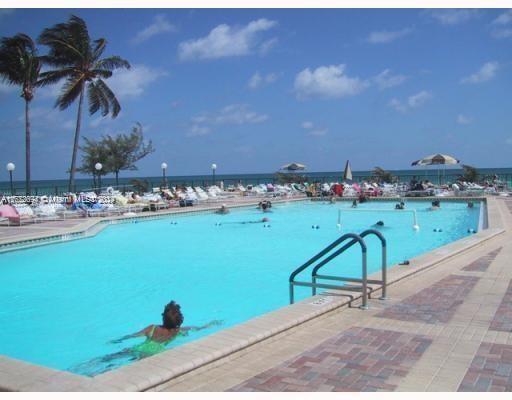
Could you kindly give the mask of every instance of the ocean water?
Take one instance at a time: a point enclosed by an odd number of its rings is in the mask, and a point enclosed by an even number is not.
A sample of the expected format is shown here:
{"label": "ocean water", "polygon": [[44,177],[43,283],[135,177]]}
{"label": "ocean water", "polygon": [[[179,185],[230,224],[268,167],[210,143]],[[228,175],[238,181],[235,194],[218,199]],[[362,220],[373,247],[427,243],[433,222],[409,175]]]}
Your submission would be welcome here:
{"label": "ocean water", "polygon": [[[423,180],[427,179],[435,183],[449,183],[454,181],[463,173],[461,169],[449,168],[439,175],[437,169],[429,168],[419,168],[412,170],[395,170],[391,172],[403,182],[409,182],[414,175],[419,179]],[[215,179],[216,183],[222,181],[227,185],[240,182],[244,184],[255,184],[272,182],[275,178],[274,173],[262,173],[260,174],[225,174],[217,175]],[[68,188],[67,178],[56,180],[41,180],[32,182],[33,194],[54,194],[66,192]],[[173,185],[179,184],[184,185],[201,186],[210,185],[213,181],[213,175],[181,176],[171,176],[167,178],[168,182]],[[307,172],[303,174],[312,182],[317,181],[333,182],[341,180],[344,171],[337,171],[333,172]],[[512,185],[512,168],[482,168],[478,169],[480,176],[492,176],[496,174],[511,187]],[[92,190],[94,186],[91,178],[76,179],[76,191]],[[153,176],[151,177],[137,177],[136,179],[146,180],[150,183],[150,187],[159,187],[162,183],[162,176]],[[353,175],[355,182],[367,179],[372,176],[372,171],[354,171]],[[18,179],[14,182],[15,192],[19,194],[24,194],[24,181]],[[112,176],[102,177],[102,187],[115,186],[115,180]],[[123,177],[119,178],[120,190],[125,186],[129,186],[133,177]],[[0,193],[10,193],[10,184],[6,181],[0,182]]]}
{"label": "ocean water", "polygon": [[[385,223],[382,231],[388,242],[389,265],[408,259],[469,235],[468,228],[478,229],[479,205],[470,210],[465,203],[443,202],[440,211],[428,211],[430,204],[426,202],[407,203],[407,209],[417,209],[419,232],[412,229],[412,214],[399,211],[383,212],[379,210],[393,210],[394,202],[380,202],[360,205],[360,209],[378,209],[370,212],[351,211],[349,203],[331,204],[306,201],[275,205],[269,214],[253,208],[236,209],[227,215],[208,214],[170,217],[151,221],[110,226],[95,237],[0,254],[0,354],[38,364],[86,375],[94,375],[131,362],[133,357],[127,356],[108,361],[103,358],[143,341],[140,337],[117,345],[109,341],[137,331],[151,324],[160,324],[163,306],[173,299],[180,304],[185,318],[184,326],[199,326],[216,319],[223,322],[219,325],[180,337],[167,346],[173,347],[240,323],[288,304],[288,277],[292,271],[344,233],[364,231],[380,219]],[[324,268],[325,273],[361,277],[360,251],[355,247]],[[367,237],[369,274],[380,269],[380,246],[377,238]],[[297,288],[296,299],[310,296],[310,289]],[[260,220],[263,216],[270,217],[270,228],[261,223],[241,223]],[[341,209],[341,233],[336,227],[339,209]],[[300,279],[309,279],[309,274],[303,273]]]}

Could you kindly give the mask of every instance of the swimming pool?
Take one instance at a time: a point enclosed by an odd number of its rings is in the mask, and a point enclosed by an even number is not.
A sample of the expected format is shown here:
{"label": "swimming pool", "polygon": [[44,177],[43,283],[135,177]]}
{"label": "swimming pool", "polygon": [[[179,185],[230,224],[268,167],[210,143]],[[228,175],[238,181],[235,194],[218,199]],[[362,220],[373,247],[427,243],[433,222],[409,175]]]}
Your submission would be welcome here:
{"label": "swimming pool", "polygon": [[[382,232],[388,240],[388,263],[393,264],[408,259],[469,235],[468,229],[477,229],[480,211],[478,203],[471,209],[463,202],[443,202],[440,211],[427,211],[431,203],[418,201],[408,202],[407,209],[416,209],[420,231],[412,230],[412,213],[371,211],[365,212],[350,211],[350,203],[329,204],[306,201],[275,205],[272,213],[264,214],[254,208],[233,209],[229,215],[208,214],[173,216],[156,220],[110,226],[95,237],[0,254],[0,354],[34,363],[86,375],[94,375],[130,362],[127,357],[111,362],[99,361],[98,357],[117,352],[128,346],[141,342],[140,338],[119,344],[108,343],[114,339],[139,330],[152,323],[160,323],[163,306],[172,299],[181,304],[186,326],[202,325],[212,320],[222,320],[223,324],[176,339],[167,347],[174,347],[239,323],[288,304],[288,276],[295,268],[340,236],[337,226],[338,212],[341,208],[341,233],[361,232],[380,219],[385,223]],[[360,276],[360,254],[355,247],[323,270],[327,273],[343,270],[344,275]],[[380,250],[376,238],[367,237],[369,274],[380,269]],[[373,202],[360,205],[359,209],[393,210],[394,202]],[[270,217],[270,223],[242,224],[238,222],[258,221],[264,216]],[[310,295],[310,290],[297,288],[296,299]]]}

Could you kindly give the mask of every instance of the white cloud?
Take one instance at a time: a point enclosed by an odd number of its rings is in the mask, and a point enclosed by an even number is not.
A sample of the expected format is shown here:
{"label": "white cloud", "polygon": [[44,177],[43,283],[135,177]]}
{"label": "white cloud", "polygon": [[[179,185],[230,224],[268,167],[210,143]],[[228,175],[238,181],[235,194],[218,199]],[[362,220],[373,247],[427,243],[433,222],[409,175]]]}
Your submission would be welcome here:
{"label": "white cloud", "polygon": [[265,41],[260,45],[259,52],[261,55],[265,55],[269,53],[271,49],[272,49],[276,46],[278,42],[278,38],[275,38],[275,37]]}
{"label": "white cloud", "polygon": [[413,29],[407,28],[397,31],[379,31],[371,32],[367,38],[367,42],[374,44],[378,44],[389,43],[400,38],[405,36],[411,33]]}
{"label": "white cloud", "polygon": [[136,97],[140,96],[151,83],[162,77],[168,75],[165,71],[140,64],[141,65],[133,65],[131,69],[115,71],[112,77],[106,81],[106,82],[118,98],[123,99]]}
{"label": "white cloud", "polygon": [[[55,108],[51,108],[42,106],[37,106],[30,109],[30,113],[31,127],[35,133],[33,138],[41,138],[45,136],[54,135],[57,133],[64,131],[70,131],[75,129],[76,123],[75,119],[66,119],[62,111]],[[17,119],[18,123],[23,124],[25,123],[25,116],[23,112]]]}
{"label": "white cloud", "polygon": [[472,122],[472,118],[469,117],[462,114],[459,114],[456,119],[457,123],[462,125],[466,125],[471,123]]}
{"label": "white cloud", "polygon": [[265,85],[271,84],[277,80],[277,75],[274,73],[269,73],[265,75],[261,75],[258,71],[256,73],[252,75],[248,82],[248,87],[251,89],[256,89],[261,87]]}
{"label": "white cloud", "polygon": [[180,59],[184,61],[189,60],[194,60],[215,59],[233,56],[241,56],[250,54],[256,51],[266,52],[276,42],[261,42],[260,33],[270,30],[277,25],[277,22],[263,18],[252,21],[247,25],[242,27],[235,27],[224,24],[219,25],[211,30],[207,36],[197,39],[188,40],[179,44],[178,53]]}
{"label": "white cloud", "polygon": [[492,23],[494,25],[507,25],[512,23],[512,9],[508,9],[510,10],[507,10],[503,13],[498,16]]}
{"label": "white cloud", "polygon": [[472,84],[484,82],[493,79],[496,74],[499,67],[499,63],[494,61],[495,62],[488,62],[483,65],[477,72],[466,77],[461,79],[461,83],[470,83]]}
{"label": "white cloud", "polygon": [[369,84],[366,82],[356,77],[354,78],[350,77],[345,74],[345,64],[324,66],[319,67],[314,70],[307,68],[296,75],[294,86],[296,94],[300,98],[318,97],[327,98],[338,98],[355,95],[363,91]]}
{"label": "white cloud", "polygon": [[328,130],[327,128],[322,128],[317,126],[313,123],[309,121],[304,121],[301,125],[303,129],[307,131],[309,135],[316,136],[323,136],[327,134]]}
{"label": "white cloud", "polygon": [[431,93],[426,91],[422,91],[418,93],[409,97],[407,102],[409,107],[414,108],[418,107],[422,105],[428,100],[432,97]]}
{"label": "white cloud", "polygon": [[373,79],[379,88],[379,89],[383,90],[389,88],[402,84],[408,78],[403,75],[392,75],[390,69],[385,69],[380,73],[376,76]]}
{"label": "white cloud", "polygon": [[318,128],[320,129],[315,129],[310,131],[310,134],[313,136],[323,136],[327,134],[328,130],[329,129],[324,129]]}
{"label": "white cloud", "polygon": [[492,36],[499,39],[504,39],[512,37],[512,27],[510,28],[497,28],[492,30]]}
{"label": "white cloud", "polygon": [[201,136],[209,134],[212,130],[210,128],[206,126],[202,126],[198,124],[192,124],[189,128],[187,135],[188,136]]}
{"label": "white cloud", "polygon": [[163,33],[172,32],[176,31],[176,27],[168,21],[165,15],[160,14],[153,17],[153,23],[137,33],[132,41],[135,44],[139,44],[155,36]]}
{"label": "white cloud", "polygon": [[210,113],[204,113],[192,118],[188,129],[187,136],[199,136],[209,134],[212,130],[212,126],[229,125],[235,125],[256,124],[264,122],[268,119],[268,115],[258,113],[249,109],[248,105],[242,104],[233,104],[227,106],[216,112]]}
{"label": "white cloud", "polygon": [[478,10],[474,9],[438,9],[429,11],[430,16],[439,23],[443,25],[455,25],[466,22],[470,20],[479,16]]}
{"label": "white cloud", "polygon": [[404,102],[396,98],[391,99],[388,105],[393,108],[397,111],[404,113],[411,109],[420,107],[433,97],[431,93],[425,90],[417,93],[408,97]]}
{"label": "white cloud", "polygon": [[407,110],[407,106],[401,102],[401,101],[396,98],[394,98],[389,101],[388,105],[393,108],[397,111],[402,112],[406,112]]}
{"label": "white cloud", "polygon": [[[115,70],[111,78],[105,80],[106,84],[110,87],[118,99],[134,98],[140,96],[149,85],[161,77],[168,75],[165,71],[140,64],[138,65],[132,65],[132,69]],[[44,98],[51,98],[55,99],[59,96],[62,85],[62,83],[52,85],[43,87],[37,90],[37,96],[40,96]]]}
{"label": "white cloud", "polygon": [[512,137],[509,138],[505,140],[506,144],[512,145]]}
{"label": "white cloud", "polygon": [[62,83],[59,83],[55,84],[42,87],[37,89],[36,94],[37,97],[47,98],[51,98],[55,100],[59,97],[62,86]]}
{"label": "white cloud", "polygon": [[499,38],[508,38],[512,37],[512,8],[499,15],[491,24],[492,28],[491,33],[494,37]]}

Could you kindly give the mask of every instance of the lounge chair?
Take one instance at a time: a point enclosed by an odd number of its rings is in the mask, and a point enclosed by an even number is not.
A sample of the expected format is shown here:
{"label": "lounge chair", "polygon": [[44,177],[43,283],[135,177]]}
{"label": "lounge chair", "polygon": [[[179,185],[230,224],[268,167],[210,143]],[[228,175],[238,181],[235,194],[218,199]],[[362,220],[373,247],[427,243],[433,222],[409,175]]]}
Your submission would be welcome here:
{"label": "lounge chair", "polygon": [[14,206],[19,216],[19,225],[23,224],[24,223],[32,223],[36,222],[36,216],[34,212],[30,206],[26,205],[18,205]]}
{"label": "lounge chair", "polygon": [[60,220],[64,218],[58,212],[59,210],[63,210],[66,208],[60,204],[39,204],[34,210],[36,217],[37,222],[50,221]]}
{"label": "lounge chair", "polygon": [[201,188],[196,186],[195,191],[199,201],[209,201],[210,199],[210,198],[206,192]]}

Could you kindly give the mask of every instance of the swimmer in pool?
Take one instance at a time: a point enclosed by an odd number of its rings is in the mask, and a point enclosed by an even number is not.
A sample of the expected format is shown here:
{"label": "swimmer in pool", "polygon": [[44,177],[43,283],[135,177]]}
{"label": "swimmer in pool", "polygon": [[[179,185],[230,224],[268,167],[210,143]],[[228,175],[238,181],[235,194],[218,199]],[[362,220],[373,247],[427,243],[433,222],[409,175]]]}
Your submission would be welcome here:
{"label": "swimmer in pool", "polygon": [[431,207],[428,209],[431,211],[435,211],[440,209],[440,202],[439,200],[435,200],[431,203]]}
{"label": "swimmer in pool", "polygon": [[373,227],[380,228],[384,227],[384,222],[380,220],[381,221],[376,222],[373,226]]}
{"label": "swimmer in pool", "polygon": [[262,201],[258,204],[258,208],[262,210],[264,212],[269,212],[272,205],[270,201],[266,200],[263,201]]}
{"label": "swimmer in pool", "polygon": [[252,221],[246,221],[238,222],[238,223],[242,224],[246,224],[263,223],[270,222],[270,219],[266,217],[265,217],[260,220]]}
{"label": "swimmer in pool", "polygon": [[205,325],[196,327],[181,327],[184,318],[179,305],[176,302],[172,301],[166,305],[162,314],[162,325],[150,325],[139,331],[108,342],[116,345],[128,339],[139,337],[146,337],[145,341],[115,353],[94,359],[72,369],[78,371],[83,369],[87,370],[98,365],[104,365],[115,360],[125,358],[130,361],[136,360],[151,356],[166,350],[166,345],[179,336],[186,336],[191,332],[199,331],[214,326],[222,325],[223,321],[214,320]]}
{"label": "swimmer in pool", "polygon": [[223,205],[216,211],[214,212],[217,214],[223,214],[221,215],[229,214],[230,211],[229,210],[225,204],[221,204]]}

